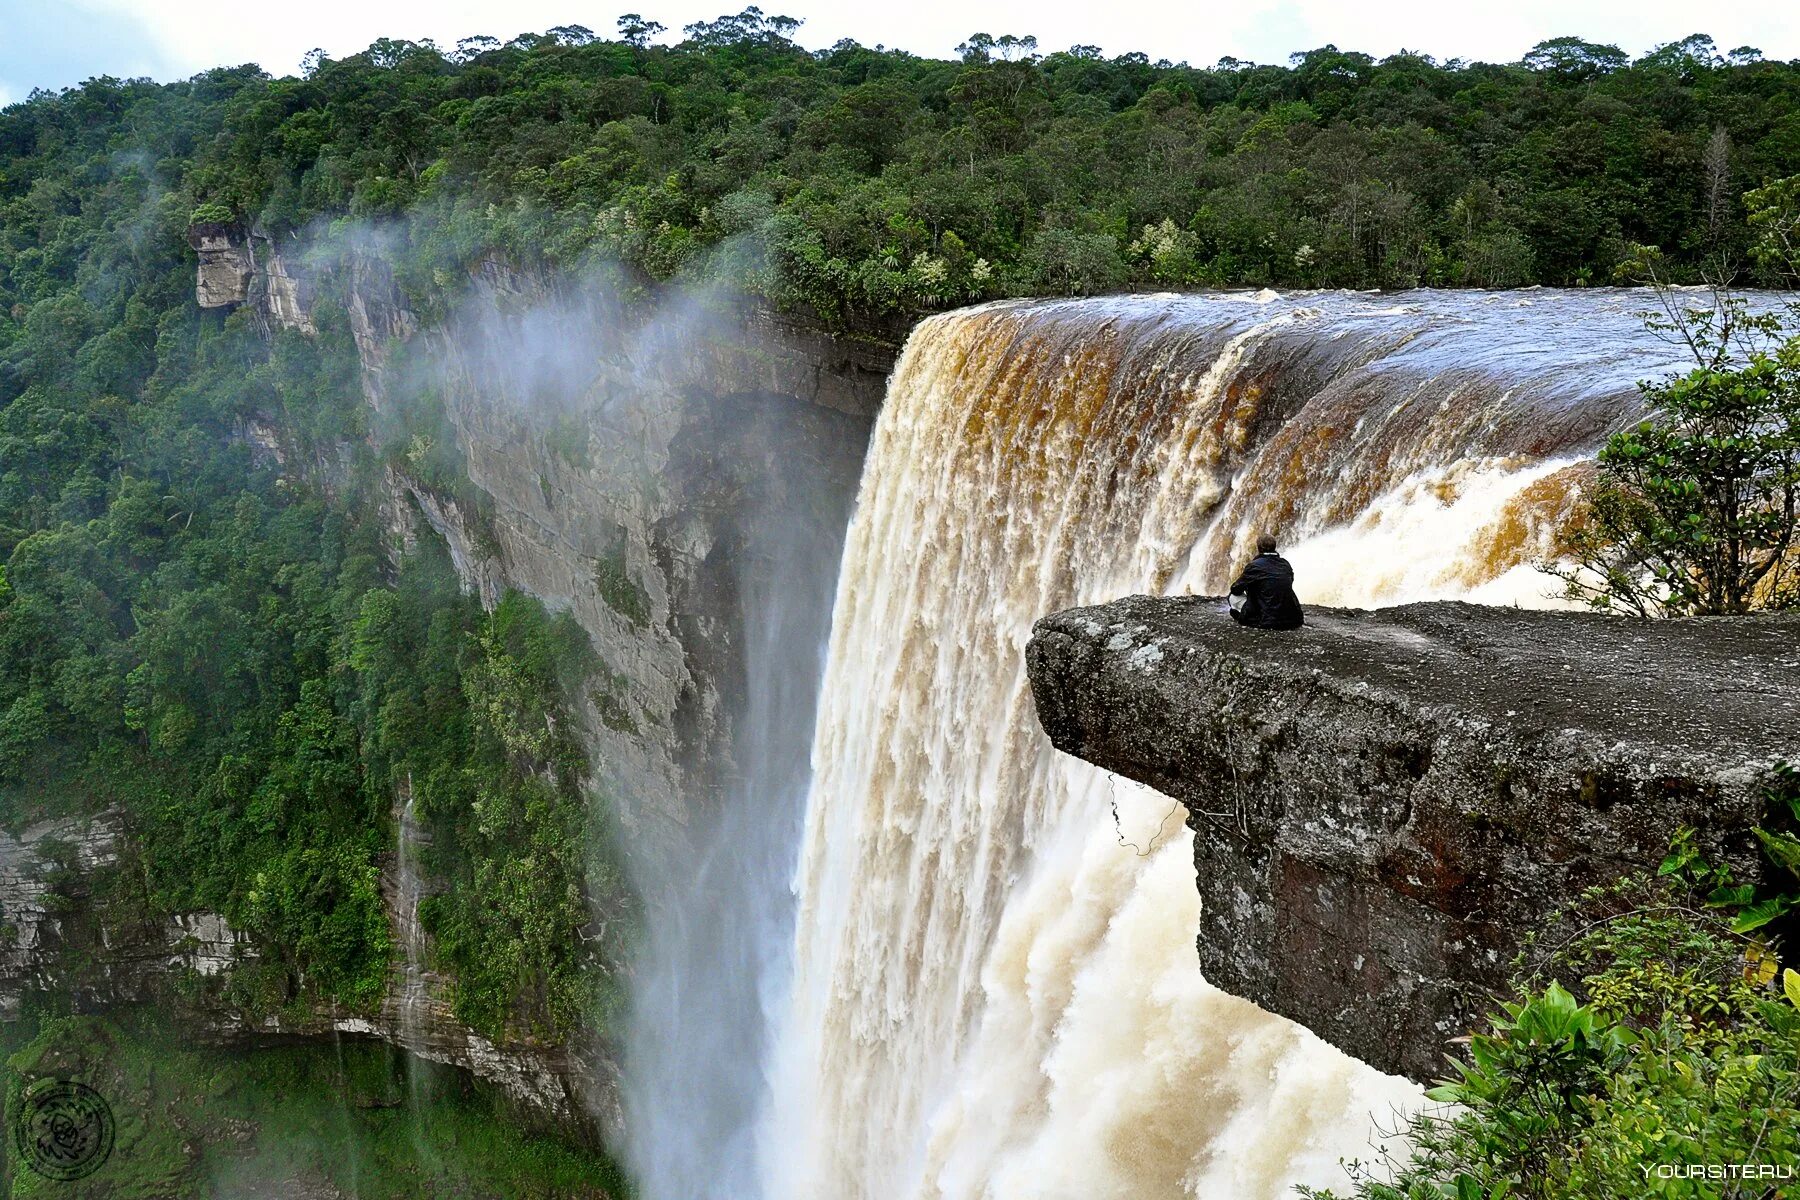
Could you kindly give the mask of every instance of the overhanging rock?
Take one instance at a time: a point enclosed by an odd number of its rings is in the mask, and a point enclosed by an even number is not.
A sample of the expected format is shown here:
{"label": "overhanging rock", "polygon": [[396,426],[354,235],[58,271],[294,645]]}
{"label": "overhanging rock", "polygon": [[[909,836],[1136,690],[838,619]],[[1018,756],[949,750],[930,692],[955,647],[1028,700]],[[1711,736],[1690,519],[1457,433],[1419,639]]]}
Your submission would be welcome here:
{"label": "overhanging rock", "polygon": [[1373,1066],[1422,1080],[1443,1074],[1445,1042],[1469,1028],[1489,1004],[1483,991],[1501,986],[1522,937],[1579,890],[1660,861],[1677,827],[1695,826],[1703,848],[1754,878],[1758,868],[1751,834],[1768,765],[1800,758],[1800,617],[1766,616],[1655,622],[1436,602],[1371,612],[1311,608],[1305,629],[1284,634],[1235,627],[1218,599],[1137,597],[1053,614],[1037,622],[1026,656],[1039,719],[1057,748],[1163,791],[1188,807],[1203,906],[1198,944],[1202,968],[1213,984],[1293,1019]]}

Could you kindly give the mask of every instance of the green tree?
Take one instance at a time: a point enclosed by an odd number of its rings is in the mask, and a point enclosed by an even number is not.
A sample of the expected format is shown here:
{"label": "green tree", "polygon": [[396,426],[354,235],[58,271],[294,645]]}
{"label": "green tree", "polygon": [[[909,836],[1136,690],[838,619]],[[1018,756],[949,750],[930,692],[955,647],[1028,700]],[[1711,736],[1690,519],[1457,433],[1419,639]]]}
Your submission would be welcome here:
{"label": "green tree", "polygon": [[1750,352],[1741,365],[1733,365],[1722,353],[1731,321],[1743,311],[1728,301],[1717,322],[1703,311],[1685,329],[1705,361],[1686,375],[1641,386],[1654,415],[1611,438],[1598,456],[1598,475],[1562,539],[1570,560],[1546,568],[1564,581],[1567,595],[1604,610],[1624,610],[1640,616],[1729,614],[1800,604],[1796,583],[1795,540],[1800,521],[1800,337]]}
{"label": "green tree", "polygon": [[1767,184],[1746,194],[1744,198],[1748,213],[1748,222],[1757,239],[1753,250],[1761,264],[1790,281],[1800,273],[1800,175],[1793,175]]}

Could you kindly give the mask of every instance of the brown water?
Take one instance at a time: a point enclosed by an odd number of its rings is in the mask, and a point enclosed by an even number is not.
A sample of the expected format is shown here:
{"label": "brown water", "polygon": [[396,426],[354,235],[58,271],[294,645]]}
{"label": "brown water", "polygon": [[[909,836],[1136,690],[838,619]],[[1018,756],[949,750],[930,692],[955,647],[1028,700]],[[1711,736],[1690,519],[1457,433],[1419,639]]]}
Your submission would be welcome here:
{"label": "brown water", "polygon": [[1282,1196],[1294,1182],[1327,1183],[1420,1093],[1343,1056],[1295,1026],[1208,986],[1195,964],[1196,897],[1190,836],[1165,798],[1051,751],[1032,714],[1021,653],[1037,616],[1131,592],[1219,592],[1263,529],[1279,531],[1307,602],[1375,605],[1437,596],[1549,604],[1550,581],[1530,570],[1595,446],[1642,410],[1634,382],[1679,365],[1677,352],[1642,329],[1645,294],[1528,292],[1129,298],[990,306],[929,319],[910,338],[878,423],[843,559],[813,750],[813,779],[795,879],[799,905],[786,1012],[774,1034],[759,1182],[740,1192],[787,1200],[1082,1200]]}

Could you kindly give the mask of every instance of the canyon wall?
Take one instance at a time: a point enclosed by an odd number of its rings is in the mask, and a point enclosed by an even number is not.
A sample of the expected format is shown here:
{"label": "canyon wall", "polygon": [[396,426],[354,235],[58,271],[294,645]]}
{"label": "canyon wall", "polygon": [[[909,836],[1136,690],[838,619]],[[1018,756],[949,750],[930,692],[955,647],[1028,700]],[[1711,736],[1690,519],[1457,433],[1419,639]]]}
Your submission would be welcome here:
{"label": "canyon wall", "polygon": [[[575,615],[603,663],[582,716],[593,761],[595,802],[627,830],[645,902],[740,773],[746,698],[743,594],[780,567],[760,549],[759,513],[801,510],[822,527],[842,529],[899,332],[840,338],[723,297],[677,296],[613,280],[554,278],[489,260],[442,289],[448,317],[427,322],[406,295],[380,242],[325,246],[277,240],[232,224],[194,226],[197,305],[239,312],[266,334],[318,334],[317,309],[327,295],[356,342],[370,441],[383,460],[383,512],[395,554],[429,531],[445,539],[463,583],[491,606],[510,587]],[[0,951],[0,1016],[45,999],[85,1010],[152,1001],[191,1010],[204,1037],[368,1034],[473,1072],[565,1127],[618,1131],[618,1046],[608,1039],[580,1045],[494,1044],[451,1016],[448,979],[424,971],[423,996],[404,1001],[403,964],[377,1013],[286,1015],[246,1029],[222,991],[230,967],[254,958],[254,947],[213,913],[186,914],[163,925],[114,928],[106,889],[129,886],[130,836],[117,813],[43,823],[0,840],[0,906],[9,936]],[[258,452],[328,488],[340,486],[349,450],[304,462],[273,413],[242,430]],[[455,443],[457,478],[428,474],[394,449],[426,402]],[[404,896],[395,850],[381,877],[397,946],[404,944],[418,896]]]}

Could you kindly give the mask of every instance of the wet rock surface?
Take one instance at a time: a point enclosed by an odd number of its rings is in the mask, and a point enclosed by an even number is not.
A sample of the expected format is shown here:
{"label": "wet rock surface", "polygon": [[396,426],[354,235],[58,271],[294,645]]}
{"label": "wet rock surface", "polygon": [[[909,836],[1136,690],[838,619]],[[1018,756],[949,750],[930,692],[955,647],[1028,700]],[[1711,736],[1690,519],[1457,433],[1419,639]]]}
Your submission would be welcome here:
{"label": "wet rock surface", "polygon": [[1374,1066],[1422,1080],[1442,1074],[1446,1039],[1464,1032],[1486,1007],[1483,990],[1500,987],[1522,938],[1580,889],[1659,862],[1676,828],[1694,825],[1703,848],[1753,879],[1759,869],[1751,834],[1768,765],[1800,756],[1800,616],[1769,616],[1651,622],[1436,602],[1376,611],[1309,609],[1304,630],[1278,633],[1235,627],[1218,599],[1137,597],[1053,614],[1038,621],[1026,655],[1039,718],[1056,748],[1166,792],[1188,808],[1203,908],[1197,947],[1209,981],[1292,1019]]}

